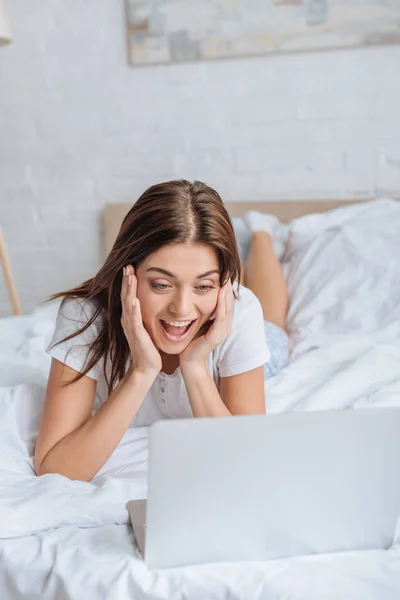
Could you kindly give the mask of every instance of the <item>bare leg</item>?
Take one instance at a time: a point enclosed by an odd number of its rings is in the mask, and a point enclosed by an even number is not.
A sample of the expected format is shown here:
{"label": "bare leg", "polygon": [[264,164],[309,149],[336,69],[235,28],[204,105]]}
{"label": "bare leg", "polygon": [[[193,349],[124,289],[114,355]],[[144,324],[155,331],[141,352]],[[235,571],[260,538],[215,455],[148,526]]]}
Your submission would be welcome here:
{"label": "bare leg", "polygon": [[286,317],[289,301],[286,282],[281,269],[280,263],[273,249],[271,237],[267,232],[262,231],[258,231],[253,233],[250,251],[244,273],[244,285],[250,289],[256,295],[260,302],[263,310],[264,319],[274,323],[285,331]]}

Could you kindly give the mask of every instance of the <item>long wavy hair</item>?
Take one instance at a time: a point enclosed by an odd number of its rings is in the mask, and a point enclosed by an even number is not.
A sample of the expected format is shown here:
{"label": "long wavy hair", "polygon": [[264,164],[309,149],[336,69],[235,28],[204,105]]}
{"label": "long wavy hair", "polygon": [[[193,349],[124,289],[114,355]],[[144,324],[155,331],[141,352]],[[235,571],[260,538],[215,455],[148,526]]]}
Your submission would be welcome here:
{"label": "long wavy hair", "polygon": [[[94,313],[83,327],[59,341],[55,345],[68,340],[84,332],[105,311],[107,318],[99,320],[99,332],[94,342],[88,346],[84,369],[65,385],[79,380],[102,358],[109,394],[125,373],[127,360],[130,356],[130,349],[121,324],[122,308],[120,295],[123,267],[130,264],[136,269],[148,256],[167,244],[185,243],[206,245],[214,249],[218,257],[220,285],[229,280],[240,282],[241,267],[235,235],[230,217],[219,194],[213,189],[199,181],[176,180],[153,185],[144,192],[125,216],[114,244],[104,264],[95,276],[72,289],[54,294],[48,298],[46,302],[63,297],[60,309],[68,298],[80,298],[92,302],[95,307]],[[112,366],[110,380],[107,375],[106,358],[110,358]]]}

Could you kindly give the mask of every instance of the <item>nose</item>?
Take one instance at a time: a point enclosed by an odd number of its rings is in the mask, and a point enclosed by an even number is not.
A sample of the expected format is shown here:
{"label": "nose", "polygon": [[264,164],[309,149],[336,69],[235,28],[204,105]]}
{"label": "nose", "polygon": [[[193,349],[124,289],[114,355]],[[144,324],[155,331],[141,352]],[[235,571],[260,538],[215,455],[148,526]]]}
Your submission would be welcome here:
{"label": "nose", "polygon": [[182,289],[176,292],[172,300],[169,305],[169,312],[173,315],[183,320],[188,317],[193,317],[193,304],[191,298],[191,291]]}

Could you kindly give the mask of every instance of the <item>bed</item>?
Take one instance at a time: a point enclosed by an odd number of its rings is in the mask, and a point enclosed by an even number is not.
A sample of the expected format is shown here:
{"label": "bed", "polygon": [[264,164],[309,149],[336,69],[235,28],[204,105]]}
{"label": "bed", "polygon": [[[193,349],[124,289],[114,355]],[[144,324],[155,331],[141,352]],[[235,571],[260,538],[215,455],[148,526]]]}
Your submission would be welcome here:
{"label": "bed", "polygon": [[[58,303],[38,307],[32,314],[0,319],[0,582],[1,598],[77,599],[145,598],[205,600],[209,599],[374,600],[398,600],[400,596],[400,519],[394,532],[391,547],[259,562],[219,563],[155,571],[147,570],[137,551],[125,501],[146,495],[147,435],[145,428],[127,431],[118,448],[91,483],[72,481],[58,475],[33,476],[33,457],[50,360],[43,350],[52,334]],[[237,203],[227,204],[232,217],[238,219],[249,209],[275,213],[290,226],[289,243],[282,263],[292,299],[287,323],[293,348],[290,364],[277,376],[265,382],[268,412],[400,407],[400,280],[399,276],[400,236],[400,202],[384,198],[365,202]],[[110,205],[104,211],[104,251],[109,250],[128,205]]]}

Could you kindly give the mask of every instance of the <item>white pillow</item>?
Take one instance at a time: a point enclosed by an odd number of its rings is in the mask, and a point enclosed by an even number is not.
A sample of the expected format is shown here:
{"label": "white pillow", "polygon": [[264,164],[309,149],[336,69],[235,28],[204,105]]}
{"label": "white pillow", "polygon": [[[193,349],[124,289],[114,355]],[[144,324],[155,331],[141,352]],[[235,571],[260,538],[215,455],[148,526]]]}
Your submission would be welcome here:
{"label": "white pillow", "polygon": [[291,300],[287,321],[289,333],[294,344],[302,343],[302,351],[308,348],[322,345],[336,336],[375,331],[390,326],[400,320],[400,202],[388,198],[358,204],[354,204],[325,213],[309,215],[292,221],[289,226],[289,238],[286,252],[288,289]]}

